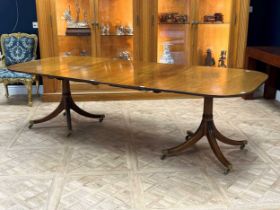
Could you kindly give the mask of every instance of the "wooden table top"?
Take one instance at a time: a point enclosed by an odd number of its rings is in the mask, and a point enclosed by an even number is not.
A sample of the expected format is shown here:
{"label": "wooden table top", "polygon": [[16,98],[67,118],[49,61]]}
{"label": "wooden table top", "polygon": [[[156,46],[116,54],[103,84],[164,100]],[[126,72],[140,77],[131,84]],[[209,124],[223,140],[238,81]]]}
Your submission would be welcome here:
{"label": "wooden table top", "polygon": [[207,67],[196,66],[189,68],[182,65],[173,65],[153,63],[148,63],[132,61],[126,61],[106,58],[84,57],[60,57],[50,58],[9,66],[9,70],[62,79],[68,79],[73,81],[97,84],[103,84],[117,87],[150,91],[167,92],[200,96],[227,97],[241,96],[253,92],[267,79],[267,75],[259,72],[236,69],[230,69]]}

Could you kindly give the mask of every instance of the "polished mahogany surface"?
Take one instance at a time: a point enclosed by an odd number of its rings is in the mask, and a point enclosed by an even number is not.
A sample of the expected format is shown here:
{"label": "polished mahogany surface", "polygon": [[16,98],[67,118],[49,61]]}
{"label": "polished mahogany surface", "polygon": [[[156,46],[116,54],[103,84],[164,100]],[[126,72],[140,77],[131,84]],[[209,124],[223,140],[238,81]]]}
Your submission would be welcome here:
{"label": "polished mahogany surface", "polygon": [[196,95],[201,96],[226,97],[241,96],[252,92],[262,84],[267,79],[267,75],[259,72],[236,69],[229,69],[195,66],[190,68],[180,65],[173,65],[153,63],[145,63],[133,61],[125,61],[116,59],[89,57],[55,57],[9,66],[10,70],[38,75],[47,76],[59,79],[67,79],[74,81],[96,84],[101,84],[110,85],[118,87],[134,89],[146,91],[165,92]]}

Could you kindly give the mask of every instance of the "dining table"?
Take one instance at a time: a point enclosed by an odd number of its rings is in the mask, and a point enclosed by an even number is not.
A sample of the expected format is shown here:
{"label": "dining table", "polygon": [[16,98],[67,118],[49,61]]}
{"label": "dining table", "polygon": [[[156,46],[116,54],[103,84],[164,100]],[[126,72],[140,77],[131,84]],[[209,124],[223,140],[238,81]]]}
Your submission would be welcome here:
{"label": "dining table", "polygon": [[[42,123],[51,120],[63,112],[66,116],[67,125],[70,135],[72,131],[71,114],[72,110],[86,117],[97,119],[101,122],[105,119],[105,115],[93,114],[87,112],[79,107],[75,102],[72,96],[70,82],[80,82],[95,85],[104,85],[121,88],[156,93],[154,94],[167,93],[200,96],[204,101],[204,107],[201,122],[198,128],[195,132],[187,131],[186,139],[180,144],[172,148],[163,150],[161,159],[164,159],[169,156],[173,156],[181,154],[201,140],[206,136],[210,146],[217,159],[221,162],[224,167],[224,173],[227,174],[232,170],[232,165],[224,155],[221,150],[218,141],[222,143],[240,147],[243,150],[248,143],[246,140],[237,141],[224,136],[217,128],[214,122],[213,110],[215,98],[224,98],[241,97],[252,93],[266,81],[268,77],[266,74],[250,70],[200,66],[189,66],[173,64],[163,64],[151,62],[130,61],[118,59],[97,57],[75,56],[70,56],[66,57],[52,57],[9,66],[8,69],[12,71],[24,73],[51,78],[61,81],[61,101],[56,109],[47,116],[43,118],[30,121],[30,129],[36,124]],[[187,112],[192,110],[185,110]]]}

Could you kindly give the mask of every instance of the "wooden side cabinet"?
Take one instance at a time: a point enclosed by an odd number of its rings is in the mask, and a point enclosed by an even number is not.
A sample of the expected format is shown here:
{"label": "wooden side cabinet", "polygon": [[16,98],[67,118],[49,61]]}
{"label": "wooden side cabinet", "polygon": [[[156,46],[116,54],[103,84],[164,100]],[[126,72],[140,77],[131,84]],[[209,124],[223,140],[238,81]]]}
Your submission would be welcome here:
{"label": "wooden side cabinet", "polygon": [[[246,43],[249,12],[249,0],[58,0],[36,0],[39,26],[40,49],[42,58],[57,56],[65,56],[74,55],[108,57],[143,61],[168,62],[189,65],[204,65],[207,48],[211,50],[217,66],[221,51],[226,51],[226,65],[230,67],[243,67]],[[153,94],[144,93],[103,86],[95,86],[77,83],[72,83],[71,87],[76,100],[106,100],[150,98]],[[58,101],[61,86],[60,81],[44,78],[44,101]],[[83,23],[88,26],[84,28],[71,28],[65,19],[70,12],[73,22]],[[217,18],[223,18],[215,21],[211,20],[211,16],[215,16],[215,12]],[[171,95],[163,94],[158,97],[171,97]],[[205,21],[208,15],[209,22]]]}

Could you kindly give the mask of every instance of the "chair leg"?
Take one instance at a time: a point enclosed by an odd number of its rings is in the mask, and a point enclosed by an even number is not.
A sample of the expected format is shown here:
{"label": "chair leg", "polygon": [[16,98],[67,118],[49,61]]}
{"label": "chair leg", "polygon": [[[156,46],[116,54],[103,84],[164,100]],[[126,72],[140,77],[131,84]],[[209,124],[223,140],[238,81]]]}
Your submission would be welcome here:
{"label": "chair leg", "polygon": [[39,97],[39,77],[36,77],[36,86],[37,94]]}
{"label": "chair leg", "polygon": [[8,84],[7,82],[4,82],[5,92],[5,96],[8,98],[9,97]]}
{"label": "chair leg", "polygon": [[32,80],[29,80],[25,82],[25,85],[27,89],[28,97],[28,104],[31,108],[32,104],[32,82],[33,84]]}

